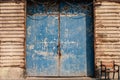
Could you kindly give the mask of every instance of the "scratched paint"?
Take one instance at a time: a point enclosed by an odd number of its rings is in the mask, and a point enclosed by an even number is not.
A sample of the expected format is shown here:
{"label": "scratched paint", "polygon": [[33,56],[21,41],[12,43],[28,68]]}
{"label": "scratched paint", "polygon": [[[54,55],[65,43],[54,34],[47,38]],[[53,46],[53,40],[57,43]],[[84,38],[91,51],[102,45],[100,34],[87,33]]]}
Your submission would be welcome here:
{"label": "scratched paint", "polygon": [[[85,76],[86,72],[86,57],[85,59],[86,55],[85,57],[86,51],[86,29],[85,25],[86,27],[85,17],[81,18],[79,18],[81,16],[73,16],[69,17],[65,16],[61,16],[61,42],[62,57],[67,54],[69,57],[65,59],[60,59],[62,60],[61,65],[62,69],[61,67],[61,75],[66,76],[79,76],[84,74]],[[67,34],[67,36],[65,35],[64,37],[64,34]],[[78,19],[74,19],[74,18],[78,18]],[[71,55],[74,57],[69,56]],[[67,32],[66,30],[67,28]]]}
{"label": "scratched paint", "polygon": [[[89,14],[92,14],[92,5],[88,5],[88,3],[80,2],[81,3],[71,2],[66,2],[68,1],[63,2],[61,1],[59,5],[54,0],[52,3],[43,1],[41,4],[36,4],[32,3],[32,5],[29,5],[27,9],[28,14],[27,19],[27,38],[26,42],[27,44],[27,51],[26,49],[27,55],[26,59],[27,63],[27,75],[32,76],[92,76],[94,73],[94,65],[93,46],[93,25],[92,16]],[[58,55],[58,45],[60,41],[59,49],[61,55]],[[49,9],[47,5],[48,4],[53,4],[53,6],[49,6]],[[60,11],[57,9],[55,8],[60,8]],[[60,13],[59,17],[57,13]]]}
{"label": "scratched paint", "polygon": [[[57,21],[55,20],[55,16],[48,16],[42,20],[38,21],[33,20],[28,17],[27,20],[27,31],[28,29],[27,34],[28,35],[27,38],[27,42],[26,40],[27,44],[27,70],[29,75],[34,76],[34,75],[37,76],[37,75],[42,76],[46,76],[57,75],[57,53],[56,55],[57,51],[57,30],[58,32],[56,25],[57,27]],[[37,19],[42,18],[46,16],[35,16],[33,17],[31,16],[29,17]],[[55,22],[51,24],[50,23],[52,22],[54,21]],[[30,27],[31,29],[30,31],[29,29]],[[49,73],[52,72],[54,73]]]}

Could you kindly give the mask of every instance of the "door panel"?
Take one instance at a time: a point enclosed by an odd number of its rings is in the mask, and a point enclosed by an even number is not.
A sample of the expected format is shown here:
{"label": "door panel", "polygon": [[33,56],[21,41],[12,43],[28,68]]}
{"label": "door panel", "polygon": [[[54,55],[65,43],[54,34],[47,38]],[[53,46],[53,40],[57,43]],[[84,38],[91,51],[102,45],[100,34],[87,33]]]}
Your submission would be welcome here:
{"label": "door panel", "polygon": [[58,57],[57,54],[57,50],[58,34],[58,21],[56,17],[57,16],[29,16],[27,19],[27,42],[26,40],[27,47],[26,51],[27,53],[27,57],[26,59],[27,63],[26,67],[27,65],[27,75],[32,76],[57,76],[58,72],[57,65],[58,64],[57,61]]}
{"label": "door panel", "polygon": [[61,32],[60,36],[61,35],[60,39],[61,43],[61,55],[62,53],[61,60],[61,76],[82,76],[86,75],[86,36],[85,38],[86,34],[86,28],[85,17],[80,18],[78,18],[82,16],[70,16],[72,17],[62,16],[61,14],[60,20],[61,18],[60,23],[61,21],[60,25],[61,24],[60,28],[61,26],[60,31],[61,31],[60,34]]}
{"label": "door panel", "polygon": [[91,2],[75,1],[71,1],[67,0],[62,2],[61,1],[60,8],[60,27],[60,33],[61,51],[61,62],[60,75],[63,76],[93,76],[94,74],[94,62],[93,39],[93,26],[92,9],[92,4]]}
{"label": "door panel", "polygon": [[[28,9],[28,13],[31,14],[32,12],[32,15],[28,15],[27,18],[27,25],[26,50],[27,56],[26,54],[26,58],[27,66],[26,64],[27,70],[27,75],[30,76],[82,76],[93,75],[94,70],[93,50],[93,46],[91,46],[93,42],[93,27],[91,14],[91,5],[88,6],[88,4],[80,2],[78,3],[74,2],[67,2],[67,0],[63,2],[61,0],[60,4],[56,3],[56,1],[52,1],[44,3],[46,1],[42,1],[44,2],[38,4],[34,4],[34,6],[29,5]],[[60,13],[58,9],[58,8],[60,8]],[[60,5],[60,7],[57,6]]]}

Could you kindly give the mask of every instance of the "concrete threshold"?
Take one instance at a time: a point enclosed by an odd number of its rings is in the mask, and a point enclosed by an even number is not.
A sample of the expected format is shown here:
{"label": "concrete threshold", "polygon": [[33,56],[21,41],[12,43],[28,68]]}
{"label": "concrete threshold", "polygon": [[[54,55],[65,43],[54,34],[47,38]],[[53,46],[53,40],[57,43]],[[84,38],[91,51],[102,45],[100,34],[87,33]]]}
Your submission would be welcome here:
{"label": "concrete threshold", "polygon": [[96,80],[96,79],[89,77],[74,77],[72,78],[73,77],[67,78],[63,78],[65,77],[59,78],[48,78],[36,77],[27,77],[26,80]]}

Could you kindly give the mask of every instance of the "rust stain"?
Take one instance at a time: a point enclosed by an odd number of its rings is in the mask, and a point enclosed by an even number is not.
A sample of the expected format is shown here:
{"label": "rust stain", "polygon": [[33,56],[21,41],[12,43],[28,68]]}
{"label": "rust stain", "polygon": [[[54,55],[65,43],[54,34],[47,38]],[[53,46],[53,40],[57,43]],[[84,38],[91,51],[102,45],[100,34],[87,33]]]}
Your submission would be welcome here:
{"label": "rust stain", "polygon": [[101,28],[105,27],[100,21],[99,24],[96,25],[97,28],[101,27]]}
{"label": "rust stain", "polygon": [[108,36],[105,34],[98,34],[98,36],[97,34],[98,38],[103,38]]}
{"label": "rust stain", "polygon": [[112,43],[119,42],[119,40],[102,40],[102,42],[111,42]]}
{"label": "rust stain", "polygon": [[60,0],[58,0],[58,5],[59,3],[58,10],[59,8],[58,21],[58,73],[59,71],[58,76],[60,76],[60,72],[61,62],[61,54],[62,56],[61,51],[60,38]]}
{"label": "rust stain", "polygon": [[105,43],[110,43],[108,42],[113,43],[120,42],[119,40],[108,40],[98,39],[98,41]]}

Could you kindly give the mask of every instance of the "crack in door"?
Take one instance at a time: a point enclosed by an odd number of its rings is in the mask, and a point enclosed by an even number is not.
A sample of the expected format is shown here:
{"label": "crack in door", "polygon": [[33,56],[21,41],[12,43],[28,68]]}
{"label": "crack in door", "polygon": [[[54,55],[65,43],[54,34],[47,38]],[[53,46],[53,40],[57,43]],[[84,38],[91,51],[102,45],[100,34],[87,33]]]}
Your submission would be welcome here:
{"label": "crack in door", "polygon": [[57,45],[58,49],[58,54],[57,52],[58,56],[58,76],[60,76],[60,72],[61,62],[61,54],[62,56],[61,52],[61,48],[59,47],[61,47],[60,42],[60,0],[58,0],[58,47]]}

